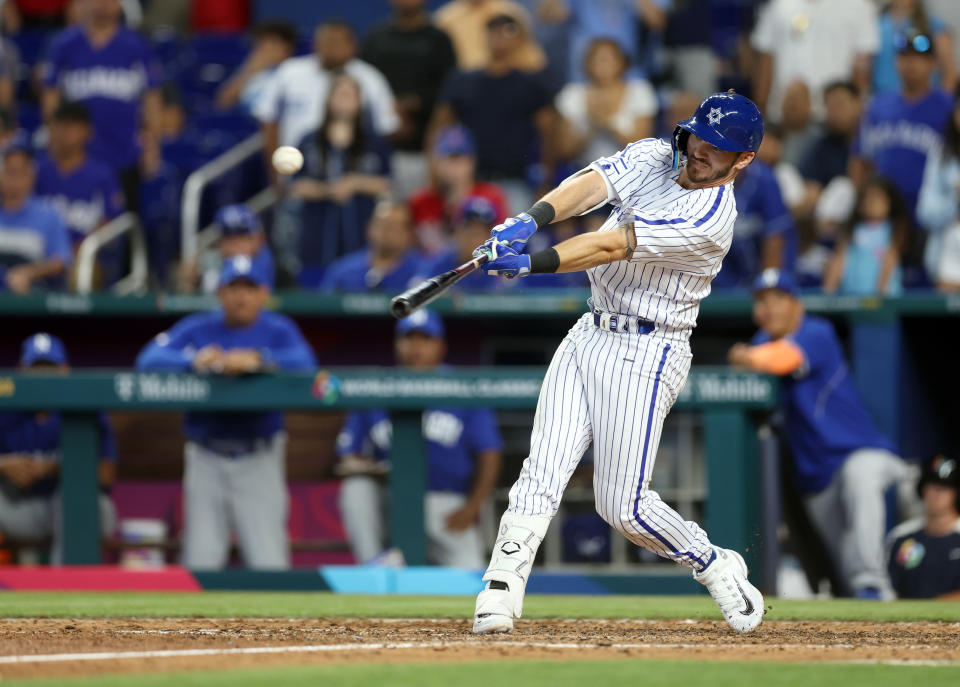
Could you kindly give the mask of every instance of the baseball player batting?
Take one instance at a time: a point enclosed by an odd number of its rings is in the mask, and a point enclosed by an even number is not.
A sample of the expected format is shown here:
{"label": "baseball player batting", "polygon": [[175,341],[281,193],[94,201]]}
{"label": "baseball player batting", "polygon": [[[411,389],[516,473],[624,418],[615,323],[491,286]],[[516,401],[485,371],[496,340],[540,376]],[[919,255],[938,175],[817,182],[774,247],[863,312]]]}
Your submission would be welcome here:
{"label": "baseball player batting", "polygon": [[[655,139],[640,140],[576,173],[525,212],[494,228],[490,239],[476,250],[492,257],[483,269],[489,274],[520,278],[530,273],[588,271],[591,288],[590,311],[577,321],[557,350],[547,370],[538,401],[529,454],[512,489],[476,605],[474,633],[509,633],[522,611],[525,588],[536,552],[557,509],[567,482],[592,440],[595,458],[594,490],[597,511],[608,523],[634,543],[692,569],[694,579],[706,586],[728,623],[738,632],[748,632],[760,625],[764,611],[762,594],[747,580],[747,566],[739,553],[713,545],[703,529],[674,512],[649,486],[664,420],[684,385],[691,362],[689,340],[700,305],[731,244],[736,210],[732,181],[753,160],[763,138],[763,118],[751,100],[730,92],[706,97],[691,119],[678,123],[671,142]],[[607,202],[615,208],[598,231],[580,235],[533,255],[523,253],[528,239],[539,227],[599,208]]]}

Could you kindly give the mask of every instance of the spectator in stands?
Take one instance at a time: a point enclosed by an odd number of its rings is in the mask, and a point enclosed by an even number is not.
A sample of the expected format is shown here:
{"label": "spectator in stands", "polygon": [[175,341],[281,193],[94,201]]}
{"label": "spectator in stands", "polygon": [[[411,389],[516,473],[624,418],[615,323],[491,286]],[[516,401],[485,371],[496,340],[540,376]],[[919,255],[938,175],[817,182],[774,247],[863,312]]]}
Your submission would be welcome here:
{"label": "spectator in stands", "polygon": [[734,190],[738,212],[734,228],[734,237],[728,253],[724,259],[721,270],[713,282],[714,288],[750,288],[759,274],[765,269],[777,268],[792,275],[797,253],[797,236],[792,216],[784,201],[779,184],[772,168],[757,158],[748,170],[743,170],[737,177]]}
{"label": "spectator in stands", "polygon": [[[479,196],[467,197],[455,214],[452,245],[432,258],[428,258],[423,261],[420,268],[420,277],[425,278],[445,272],[472,259],[474,250],[486,240],[483,236],[484,231],[489,239],[490,230],[496,223],[496,209],[487,197]],[[491,279],[478,270],[459,281],[453,288],[465,291],[486,291],[500,289],[511,283],[502,278]]]}
{"label": "spectator in stands", "polygon": [[446,33],[431,24],[425,0],[391,0],[394,12],[389,21],[371,30],[363,43],[360,54],[361,58],[381,71],[388,81],[394,93],[401,122],[399,129],[392,138],[395,150],[392,161],[394,190],[398,197],[405,198],[414,190],[427,182],[428,168],[424,153],[426,129],[431,118],[440,87],[456,60],[450,40]]}
{"label": "spectator in stands", "polygon": [[[552,22],[570,23],[570,61],[568,79],[574,82],[581,82],[590,78],[589,70],[585,68],[593,42],[602,38],[617,45],[625,54],[628,65],[633,65],[630,78],[650,78],[651,70],[649,45],[653,36],[659,37],[667,26],[667,10],[673,0],[539,0],[538,15],[549,17]],[[637,49],[647,47],[646,51]]]}
{"label": "spectator in stands", "polygon": [[263,21],[252,29],[253,46],[250,53],[238,69],[219,89],[216,96],[216,106],[220,109],[230,109],[239,105],[243,110],[252,112],[256,103],[263,95],[281,63],[294,55],[297,41],[296,30],[287,21]]}
{"label": "spectator in stands", "polygon": [[25,141],[13,142],[3,153],[3,160],[0,169],[0,287],[21,294],[26,294],[35,286],[51,288],[63,288],[64,277],[73,257],[67,228],[55,210],[34,196],[35,170],[32,151]]}
{"label": "spectator in stands", "polygon": [[[183,564],[192,569],[219,569],[226,565],[233,531],[247,567],[262,569],[286,569],[290,565],[287,526],[288,495],[285,480],[285,437],[281,411],[231,413],[186,413],[184,419],[185,448]],[[315,355],[294,323],[286,316],[263,309],[269,295],[268,276],[248,256],[237,256],[224,262],[218,293],[221,309],[189,316],[158,336],[142,350],[136,361],[139,371],[192,371],[202,374],[221,374],[230,376],[278,371],[309,371],[316,367]]]}
{"label": "spectator in stands", "polygon": [[224,262],[236,256],[247,256],[252,260],[258,273],[264,275],[267,287],[273,289],[275,282],[275,271],[273,255],[268,246],[262,224],[257,214],[245,204],[232,204],[219,209],[214,219],[214,224],[219,230],[216,252],[209,251],[201,258],[202,264],[193,259],[183,264],[181,275],[181,291],[192,292],[198,289],[205,293],[215,293],[218,287],[219,279]]}
{"label": "spectator in stands", "polygon": [[387,80],[376,68],[356,57],[356,39],[349,25],[336,21],[326,21],[317,27],[314,37],[314,55],[290,58],[280,65],[254,106],[253,113],[263,125],[265,151],[268,159],[278,145],[298,145],[305,135],[323,125],[329,98],[334,83],[342,71],[350,76],[359,86],[363,102],[369,110],[373,129],[379,136],[390,136],[400,128],[400,120],[396,113],[394,99]]}
{"label": "spectator in stands", "polygon": [[935,79],[933,85],[938,85],[948,92],[953,92],[957,83],[957,69],[954,59],[954,49],[953,40],[945,23],[937,16],[927,11],[924,0],[892,0],[880,16],[880,48],[874,61],[872,83],[874,95],[899,92],[901,88],[900,78],[896,63],[898,37],[914,31],[931,37],[936,58],[939,79]]}
{"label": "spectator in stands", "polygon": [[926,34],[912,33],[899,36],[897,64],[902,87],[900,92],[879,95],[871,100],[861,121],[859,137],[855,144],[851,164],[851,176],[858,185],[872,172],[891,179],[902,193],[911,213],[915,212],[923,171],[927,158],[942,141],[942,134],[953,107],[953,98],[942,90],[930,87],[930,78],[936,64],[931,39]]}
{"label": "spectator in stands", "polygon": [[383,291],[391,293],[398,293],[408,288],[418,273],[421,258],[416,250],[410,211],[406,205],[383,200],[377,207],[367,227],[367,248],[347,255],[333,262],[325,273],[322,288],[328,291]]}
{"label": "spectator in stands", "polygon": [[805,182],[804,199],[799,209],[803,216],[810,217],[822,191],[833,179],[847,174],[851,145],[856,134],[862,112],[862,102],[854,83],[847,81],[837,81],[826,86],[823,94],[826,113],[823,130],[807,147],[801,157],[798,168]]}
{"label": "spectator in stands", "polygon": [[927,233],[927,241],[924,258],[924,265],[932,281],[943,291],[956,291],[960,290],[960,204],[960,101],[956,101],[945,129],[943,143],[928,156],[924,171],[917,207],[917,217],[920,224]]}
{"label": "spectator in stands", "polygon": [[897,296],[902,290],[900,259],[909,237],[911,217],[898,191],[890,181],[882,178],[871,178],[860,189],[855,212],[844,231],[838,238],[835,252],[824,279],[823,290],[827,293],[839,293],[843,295],[874,295]]}
{"label": "spectator in stands", "polygon": [[551,103],[552,95],[541,77],[516,69],[515,53],[523,44],[524,28],[511,14],[499,14],[490,19],[487,26],[487,36],[491,60],[483,71],[456,72],[449,78],[442,92],[431,124],[434,132],[457,121],[470,129],[477,143],[477,173],[480,178],[496,182],[506,191],[510,204],[509,213],[519,212],[530,205],[532,190],[528,180],[533,168],[549,174],[552,164],[552,133],[555,117]]}
{"label": "spectator in stands", "polygon": [[[943,132],[953,107],[953,98],[948,94],[930,86],[931,75],[935,67],[932,41],[926,34],[913,33],[899,37],[897,63],[902,85],[902,92],[879,95],[870,102],[861,122],[859,137],[855,143],[850,168],[850,176],[859,187],[871,173],[890,179],[901,193],[914,220],[923,173],[928,156],[941,144]],[[904,286],[926,286],[929,280],[922,267],[925,233],[915,232],[911,243],[906,249]]]}
{"label": "spectator in stands", "polygon": [[[486,408],[430,408],[423,413],[423,432],[426,445],[428,482],[424,503],[424,516],[428,543],[427,556],[431,564],[476,569],[482,569],[486,550],[477,527],[480,511],[492,496],[502,461],[502,441],[494,412]],[[384,514],[385,496],[381,477],[389,472],[392,429],[389,416],[384,410],[368,410],[349,413],[337,441],[337,451],[340,457],[336,472],[344,476],[340,494],[340,506],[344,524],[356,561],[367,563],[383,551],[387,539]],[[443,321],[430,310],[421,310],[397,323],[395,343],[396,358],[401,367],[417,372],[440,369],[446,351]]]}
{"label": "spectator in stands", "polygon": [[299,203],[300,233],[297,243],[300,266],[298,280],[302,286],[317,286],[322,279],[323,272],[333,260],[362,248],[365,242],[365,231],[378,197],[390,190],[390,146],[365,125],[361,87],[351,76],[344,74],[338,77],[332,86],[320,128],[302,138],[298,146],[304,155],[304,164],[289,188],[289,198]]}
{"label": "spectator in stands", "polygon": [[617,42],[608,38],[598,38],[588,45],[584,58],[587,83],[569,83],[556,95],[555,106],[561,117],[561,129],[558,135],[558,155],[564,158],[572,158],[582,167],[589,165],[592,161],[621,149],[633,142],[653,135],[658,105],[656,94],[648,81],[637,78],[627,78],[629,58]]}
{"label": "spectator in stands", "polygon": [[546,58],[539,45],[529,37],[529,21],[524,8],[511,0],[452,0],[435,12],[434,23],[450,36],[456,55],[458,68],[463,71],[483,70],[490,65],[492,57],[487,35],[488,23],[496,16],[507,15],[523,26],[524,30],[512,57],[513,67],[519,70],[534,73],[538,72],[546,66]]}
{"label": "spectator in stands", "polygon": [[159,136],[162,73],[147,44],[138,34],[122,25],[119,0],[78,0],[79,24],[64,30],[53,39],[43,69],[42,107],[45,119],[49,121],[62,101],[80,102],[88,107],[93,124],[93,136],[88,148],[92,156],[111,167],[120,179],[127,208],[137,212],[140,177],[138,162],[140,150],[138,134],[142,117],[145,135]]}
{"label": "spectator in stands", "polygon": [[[82,104],[63,102],[52,115],[49,130],[48,156],[37,162],[36,194],[56,209],[67,228],[74,252],[85,238],[109,221],[122,214],[124,201],[114,171],[106,165],[88,155],[87,146],[92,134],[90,111]],[[98,261],[103,283],[111,283],[121,276],[123,244],[114,241],[99,253]]]}
{"label": "spectator in stands", "polygon": [[846,585],[859,598],[870,599],[891,598],[892,592],[885,568],[883,546],[886,489],[909,477],[909,468],[894,452],[893,444],[878,431],[855,388],[838,337],[829,321],[805,313],[803,303],[797,298],[795,281],[788,273],[773,269],[762,272],[754,286],[754,319],[760,329],[750,344],[740,343],[732,347],[728,356],[730,364],[781,377],[786,439],[793,457],[793,486],[802,496],[807,514],[830,553]]}
{"label": "spectator in stands", "polygon": [[925,466],[918,488],[924,507],[924,517],[906,522],[893,529],[888,536],[888,568],[893,587],[899,598],[935,598],[943,600],[960,600],[960,467],[955,460],[939,454]]}
{"label": "spectator in stands", "polygon": [[[61,416],[59,412],[20,412],[2,411],[0,415],[0,534],[5,538],[28,542],[52,538],[51,563],[60,564],[62,557],[61,516],[59,493],[60,446]],[[101,411],[98,415],[100,533],[102,537],[112,537],[116,524],[116,511],[109,492],[115,478],[117,457],[113,431],[107,415]],[[37,333],[24,340],[18,369],[25,374],[64,374],[70,371],[65,347],[61,339],[46,333]]]}
{"label": "spectator in stands", "polygon": [[754,99],[770,121],[779,122],[784,113],[781,106],[788,86],[798,79],[807,85],[814,108],[814,119],[821,119],[822,90],[825,85],[838,80],[852,80],[862,93],[868,90],[872,57],[878,51],[879,41],[875,6],[868,0],[847,0],[841,3],[830,3],[813,0],[773,0],[763,9],[751,40],[758,57],[754,75]]}
{"label": "spectator in stands", "polygon": [[494,183],[476,180],[476,147],[471,131],[460,125],[452,125],[439,131],[435,137],[432,150],[433,184],[414,193],[410,198],[409,202],[417,238],[421,248],[428,254],[434,254],[446,248],[450,240],[456,213],[468,197],[479,196],[487,198],[495,208],[495,223],[502,223],[507,216],[507,201],[502,189]]}

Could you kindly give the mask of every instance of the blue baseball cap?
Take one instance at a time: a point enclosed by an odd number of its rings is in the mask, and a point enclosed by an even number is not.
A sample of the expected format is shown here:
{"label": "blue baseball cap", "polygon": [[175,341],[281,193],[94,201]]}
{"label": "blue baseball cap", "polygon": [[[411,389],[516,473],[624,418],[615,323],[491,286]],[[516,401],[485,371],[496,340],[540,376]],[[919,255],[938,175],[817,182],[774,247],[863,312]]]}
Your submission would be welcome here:
{"label": "blue baseball cap", "polygon": [[461,125],[453,125],[445,128],[440,131],[435,142],[433,149],[434,154],[443,156],[462,155],[475,155],[476,149],[473,137],[469,130],[465,127]]}
{"label": "blue baseball cap", "polygon": [[445,330],[443,322],[439,315],[427,309],[422,309],[417,311],[405,318],[398,321],[396,328],[396,336],[401,337],[406,336],[414,332],[421,333],[433,338],[443,338],[445,334]]}
{"label": "blue baseball cap", "polygon": [[493,224],[497,215],[496,209],[490,199],[483,196],[470,196],[459,207],[457,213],[457,217],[460,222],[475,220],[481,221],[487,224]]}
{"label": "blue baseball cap", "polygon": [[752,291],[755,294],[760,291],[767,289],[777,289],[793,296],[797,296],[798,290],[796,282],[790,273],[776,268],[767,268],[760,273],[753,282]]}
{"label": "blue baseball cap", "polygon": [[30,366],[38,362],[47,362],[59,365],[67,365],[67,358],[65,346],[60,339],[47,333],[40,332],[31,336],[22,343],[20,362],[22,366]]}
{"label": "blue baseball cap", "polygon": [[258,216],[246,204],[234,204],[225,206],[218,211],[213,222],[220,228],[222,236],[254,235],[262,230],[262,225]]}
{"label": "blue baseball cap", "polygon": [[270,282],[261,263],[245,255],[237,255],[224,261],[221,271],[218,286],[222,287],[230,284],[238,280],[244,280],[259,286],[269,286]]}

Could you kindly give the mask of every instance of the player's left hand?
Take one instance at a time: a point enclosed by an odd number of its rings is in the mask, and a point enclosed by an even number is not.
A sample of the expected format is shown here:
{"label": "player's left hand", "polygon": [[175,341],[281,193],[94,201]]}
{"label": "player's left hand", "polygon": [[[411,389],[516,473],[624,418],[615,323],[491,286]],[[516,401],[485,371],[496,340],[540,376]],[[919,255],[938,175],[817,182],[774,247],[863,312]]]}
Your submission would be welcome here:
{"label": "player's left hand", "polygon": [[529,214],[522,212],[519,216],[507,218],[504,223],[495,226],[491,231],[491,238],[474,251],[474,256],[478,256],[488,252],[492,254],[492,259],[495,259],[501,246],[508,246],[521,255],[526,249],[528,240],[538,229],[537,224]]}
{"label": "player's left hand", "polygon": [[493,256],[490,262],[483,266],[483,270],[489,275],[502,276],[509,278],[522,277],[530,273],[531,265],[530,255],[522,255],[507,244],[500,243],[494,246]]}
{"label": "player's left hand", "polygon": [[447,516],[445,523],[447,530],[453,532],[463,531],[474,525],[477,521],[479,515],[478,511],[473,506],[467,505]]}
{"label": "player's left hand", "polygon": [[257,372],[262,368],[263,362],[262,357],[258,351],[251,349],[233,349],[226,352],[223,356],[223,372],[226,374],[241,374]]}

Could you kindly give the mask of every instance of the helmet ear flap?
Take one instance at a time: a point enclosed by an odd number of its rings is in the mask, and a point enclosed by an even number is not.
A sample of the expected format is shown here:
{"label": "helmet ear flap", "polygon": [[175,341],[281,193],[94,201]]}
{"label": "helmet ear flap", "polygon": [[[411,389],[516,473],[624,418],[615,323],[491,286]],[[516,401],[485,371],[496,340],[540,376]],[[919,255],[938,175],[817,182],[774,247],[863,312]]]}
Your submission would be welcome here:
{"label": "helmet ear flap", "polygon": [[673,147],[675,151],[686,154],[687,144],[691,133],[678,125],[675,129],[673,137]]}

